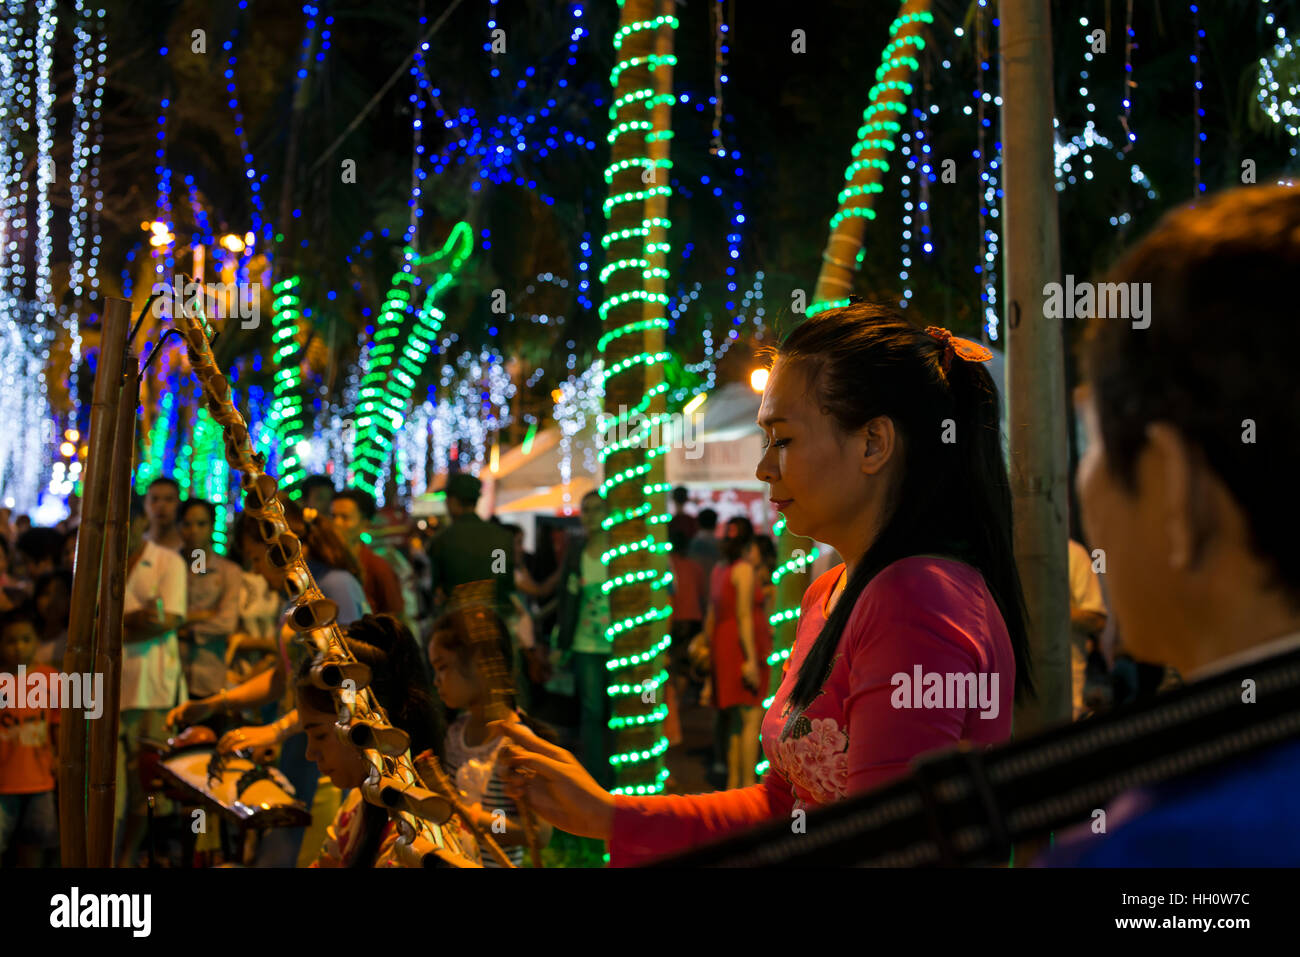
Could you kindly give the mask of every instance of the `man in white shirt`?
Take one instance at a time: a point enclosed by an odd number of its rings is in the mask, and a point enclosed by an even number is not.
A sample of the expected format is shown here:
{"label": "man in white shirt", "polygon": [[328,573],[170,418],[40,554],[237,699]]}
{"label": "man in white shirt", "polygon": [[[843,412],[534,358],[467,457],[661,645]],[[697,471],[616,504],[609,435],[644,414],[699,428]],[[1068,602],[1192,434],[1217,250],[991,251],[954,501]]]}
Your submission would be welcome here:
{"label": "man in white shirt", "polygon": [[127,580],[125,590],[117,785],[117,830],[120,847],[118,867],[130,867],[146,829],[147,799],[139,777],[140,739],[166,740],[165,715],[185,694],[177,632],[187,609],[187,568],[179,553],[143,539],[147,524],[143,515],[131,521]]}

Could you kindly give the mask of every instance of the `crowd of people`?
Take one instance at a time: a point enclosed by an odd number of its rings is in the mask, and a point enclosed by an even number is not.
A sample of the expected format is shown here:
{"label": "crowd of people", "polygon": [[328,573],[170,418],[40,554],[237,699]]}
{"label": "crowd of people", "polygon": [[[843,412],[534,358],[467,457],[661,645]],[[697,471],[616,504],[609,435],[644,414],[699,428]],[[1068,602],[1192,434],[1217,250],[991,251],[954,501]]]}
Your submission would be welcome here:
{"label": "crowd of people", "polygon": [[[447,525],[431,534],[381,535],[373,497],[316,476],[285,512],[318,587],[335,604],[353,654],[372,668],[374,694],[416,749],[438,756],[474,811],[518,864],[528,837],[517,802],[565,832],[608,841],[612,864],[639,863],[897,780],[919,755],[958,744],[997,745],[1010,739],[1013,705],[1039,695],[1012,536],[1011,495],[988,349],[936,327],[921,328],[887,308],[857,301],[803,320],[769,353],[770,373],[757,420],[767,441],[756,470],[792,533],[824,543],[833,563],[807,577],[794,643],[770,701],[775,546],[745,518],[690,511],[686,489],[674,489],[668,530],[673,576],[668,709],[715,708],[714,765],[727,790],[705,795],[611,795],[608,677],[607,502],[594,492],[581,499],[579,531],[546,555],[525,553],[522,529],[478,516],[479,480],[457,473],[446,483]],[[1083,539],[1069,544],[1072,705],[1075,719],[1244,662],[1290,653],[1300,646],[1300,570],[1289,546],[1297,515],[1289,488],[1300,420],[1282,342],[1292,314],[1284,278],[1300,263],[1300,193],[1262,187],[1229,193],[1173,214],[1117,268],[1117,279],[1156,287],[1150,328],[1100,319],[1086,343],[1088,447],[1078,473]],[[227,557],[216,553],[216,508],[158,477],[130,522],[119,747],[119,865],[137,862],[147,796],[138,768],[144,743],[201,721],[213,727],[223,751],[280,747],[279,767],[309,808],[322,775],[343,792],[319,841],[304,846],[305,828],[276,828],[257,847],[257,864],[365,867],[395,864],[386,814],[360,799],[365,757],[333,733],[333,704],[310,679],[310,661],[282,627],[284,570],[245,513],[235,519]],[[1283,826],[1281,796],[1300,784],[1295,742],[1153,794],[1122,797],[1108,833],[1064,835],[1045,863],[1098,864],[1295,863],[1298,829]],[[58,668],[67,643],[73,529],[39,529],[0,513],[0,670]],[[49,859],[56,837],[53,714],[6,709],[0,735],[0,850],[25,863]],[[462,585],[491,581],[490,615],[517,691],[507,720],[490,719],[491,686],[470,660],[471,626],[451,599]],[[989,676],[992,700],[900,705],[892,675]],[[1235,309],[1250,318],[1224,335],[1221,318]],[[760,741],[770,769],[756,782]],[[1187,838],[1202,831],[1219,835],[1211,845]]]}
{"label": "crowd of people", "polygon": [[[385,686],[401,715],[409,699],[427,707],[437,734],[431,739],[420,716],[418,737],[456,773],[472,803],[486,813],[515,811],[499,778],[489,773],[504,737],[484,724],[485,689],[477,684],[461,638],[463,623],[444,613],[457,586],[486,579],[496,582],[494,613],[516,687],[522,720],[554,740],[567,733],[604,784],[612,785],[608,759],[612,749],[605,665],[611,654],[609,597],[603,592],[606,502],[595,492],[582,499],[579,524],[559,540],[549,566],[525,550],[523,528],[479,517],[480,482],[468,474],[456,474],[446,488],[447,522],[434,530],[401,523],[382,529],[374,497],[359,488],[337,489],[327,476],[309,476],[297,500],[283,499],[288,524],[322,593],[335,603],[351,649],[363,660],[401,673]],[[117,865],[140,864],[150,793],[140,766],[143,752],[189,725],[204,723],[220,736],[221,749],[277,754],[278,767],[310,809],[322,777],[356,786],[325,738],[303,710],[302,657],[282,633],[284,571],[273,562],[252,518],[238,511],[218,548],[218,508],[206,499],[182,499],[177,481],[159,476],[143,490],[130,519],[126,581],[117,793]],[[716,709],[711,773],[731,787],[752,783],[757,756],[757,723],[768,686],[774,545],[742,516],[729,520],[719,538],[716,511],[687,515],[685,488],[674,492],[672,706]],[[66,648],[77,529],[74,519],[55,528],[32,528],[24,516],[0,522],[0,670],[61,669]],[[4,802],[0,852],[8,862],[52,864],[57,858],[56,776],[57,710],[19,716],[25,731],[0,738],[0,795]],[[320,829],[281,828],[267,834],[256,849],[255,864],[292,867],[318,851]],[[327,834],[322,864],[351,858],[348,834],[372,817],[349,792]],[[240,850],[214,837],[184,851],[238,855]],[[153,817],[164,821],[181,809],[154,794]],[[377,860],[390,860],[389,842],[356,844]],[[509,855],[516,864],[522,855],[522,836],[508,832]],[[532,719],[533,705],[559,725],[556,729]],[[703,643],[718,654],[697,654]]]}

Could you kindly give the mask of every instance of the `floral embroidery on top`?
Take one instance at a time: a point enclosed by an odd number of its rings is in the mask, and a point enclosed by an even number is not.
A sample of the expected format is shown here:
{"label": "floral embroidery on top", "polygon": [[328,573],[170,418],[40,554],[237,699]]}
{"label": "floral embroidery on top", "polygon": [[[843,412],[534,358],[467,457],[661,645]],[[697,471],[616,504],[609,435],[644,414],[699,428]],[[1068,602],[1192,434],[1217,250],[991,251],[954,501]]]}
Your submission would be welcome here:
{"label": "floral embroidery on top", "polygon": [[809,724],[807,733],[797,736],[784,737],[777,743],[774,763],[792,784],[808,792],[819,806],[846,797],[848,792],[848,736],[832,717],[808,719],[800,715],[799,722]]}
{"label": "floral embroidery on top", "polygon": [[[773,764],[793,786],[797,807],[806,805],[795,789],[803,789],[820,805],[846,797],[848,784],[848,735],[833,717],[809,718],[804,708],[792,713],[792,703],[787,699],[781,716],[787,719],[775,748]],[[832,657],[823,686],[813,700],[826,693],[825,683],[840,658],[838,654]]]}

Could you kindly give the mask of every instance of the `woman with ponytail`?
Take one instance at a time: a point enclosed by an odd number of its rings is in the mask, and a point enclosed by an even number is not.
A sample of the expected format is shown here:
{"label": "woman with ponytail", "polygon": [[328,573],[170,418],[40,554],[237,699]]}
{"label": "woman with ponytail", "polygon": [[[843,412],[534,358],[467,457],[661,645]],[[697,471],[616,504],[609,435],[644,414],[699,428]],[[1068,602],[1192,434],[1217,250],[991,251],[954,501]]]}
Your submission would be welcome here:
{"label": "woman with ponytail", "polygon": [[[399,866],[392,852],[398,836],[386,810],[363,800],[360,787],[369,773],[369,763],[360,748],[344,742],[337,732],[337,715],[332,692],[316,687],[311,680],[312,661],[304,658],[296,674],[296,696],[301,723],[306,735],[306,757],[339,788],[348,792],[329,829],[313,867],[372,867]],[[418,648],[408,628],[392,615],[366,615],[346,627],[346,645],[356,659],[370,668],[371,678],[367,686],[393,726],[409,734],[411,755],[430,749],[442,759],[442,718],[428,690],[429,682]]]}
{"label": "woman with ponytail", "polygon": [[1011,495],[1001,448],[997,391],[986,368],[988,349],[935,327],[920,330],[888,308],[860,303],[807,318],[775,350],[757,421],[768,439],[756,471],[792,533],[829,544],[845,559],[805,591],[795,640],[780,688],[762,723],[762,742],[771,767],[759,784],[737,790],[697,796],[616,797],[601,790],[571,756],[511,724],[510,788],[528,797],[537,812],[565,831],[608,840],[613,866],[638,863],[882,785],[905,772],[915,757],[965,741],[987,746],[1009,738],[1013,699],[1032,694],[1022,593],[1012,551]]}

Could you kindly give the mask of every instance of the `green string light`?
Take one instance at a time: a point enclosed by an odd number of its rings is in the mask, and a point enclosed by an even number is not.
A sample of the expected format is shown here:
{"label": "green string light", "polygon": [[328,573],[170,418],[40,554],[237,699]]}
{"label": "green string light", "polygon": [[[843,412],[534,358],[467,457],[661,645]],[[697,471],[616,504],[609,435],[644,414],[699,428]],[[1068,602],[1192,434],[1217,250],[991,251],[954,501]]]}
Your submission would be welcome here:
{"label": "green string light", "polygon": [[276,371],[273,378],[273,400],[268,415],[269,422],[281,450],[280,467],[280,483],[285,489],[294,489],[307,476],[296,447],[307,436],[309,425],[306,414],[305,387],[299,358],[302,350],[300,343],[302,314],[300,292],[301,280],[300,276],[291,276],[273,285],[272,341]]}
{"label": "green string light", "polygon": [[[473,231],[467,222],[457,222],[440,250],[422,258],[409,246],[404,251],[404,268],[394,275],[367,356],[355,413],[357,432],[352,465],[352,480],[373,495],[377,493],[385,478],[397,432],[401,429],[412,397],[446,317],[435,303],[454,284],[473,250]],[[433,280],[426,282],[420,272],[432,272]]]}

